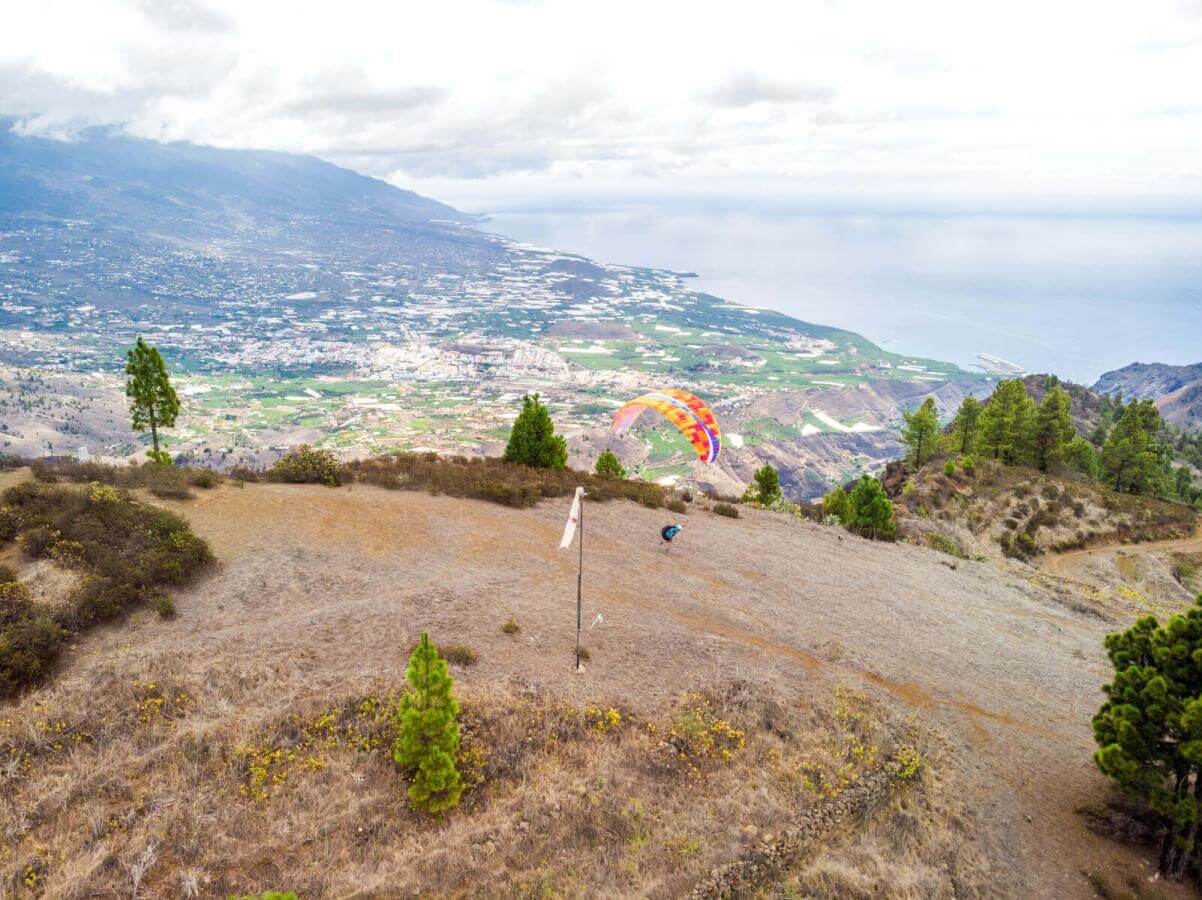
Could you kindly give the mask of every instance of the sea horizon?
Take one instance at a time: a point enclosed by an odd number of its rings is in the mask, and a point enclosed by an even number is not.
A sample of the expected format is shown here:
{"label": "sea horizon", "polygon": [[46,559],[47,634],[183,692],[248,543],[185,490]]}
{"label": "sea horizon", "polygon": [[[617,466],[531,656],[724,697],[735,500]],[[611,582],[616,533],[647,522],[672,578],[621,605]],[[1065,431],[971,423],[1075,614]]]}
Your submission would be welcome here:
{"label": "sea horizon", "polygon": [[855,331],[888,351],[946,361],[977,371],[981,355],[1000,357],[1030,372],[1047,372],[1090,385],[1103,373],[1136,362],[1197,363],[1202,351],[1202,216],[1125,212],[1119,207],[1070,215],[1050,210],[962,210],[738,208],[645,201],[627,206],[487,210],[481,228],[512,239],[609,263],[695,273],[691,287],[737,303],[776,310],[809,322]]}

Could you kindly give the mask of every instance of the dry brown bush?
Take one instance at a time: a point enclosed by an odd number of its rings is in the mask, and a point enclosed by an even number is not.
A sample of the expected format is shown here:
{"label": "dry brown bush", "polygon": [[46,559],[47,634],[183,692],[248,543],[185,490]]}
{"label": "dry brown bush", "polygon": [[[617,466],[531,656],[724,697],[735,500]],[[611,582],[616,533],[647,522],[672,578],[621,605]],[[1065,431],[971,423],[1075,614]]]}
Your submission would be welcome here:
{"label": "dry brown bush", "polygon": [[221,476],[213,470],[202,467],[162,465],[147,461],[140,465],[111,465],[92,461],[84,462],[61,458],[29,460],[28,464],[36,480],[48,483],[61,482],[87,483],[96,482],[130,490],[142,488],[163,499],[187,499],[193,496],[190,487],[210,488],[221,482]]}
{"label": "dry brown bush", "polygon": [[110,618],[141,601],[154,601],[164,616],[174,611],[163,598],[162,586],[183,584],[199,568],[213,559],[206,543],[191,532],[185,520],[165,510],[143,506],[122,490],[96,482],[83,489],[28,480],[7,489],[0,500],[15,525],[16,538],[27,556],[46,559],[83,574],[66,602],[52,609],[26,603],[20,610],[8,603],[0,633],[0,697],[46,677],[69,629],[78,630]]}
{"label": "dry brown bush", "polygon": [[420,490],[457,497],[473,497],[520,508],[532,506],[543,498],[570,496],[578,486],[583,486],[592,500],[629,499],[654,508],[663,507],[669,495],[662,486],[647,482],[601,477],[574,470],[537,469],[489,458],[456,456],[447,457],[432,453],[395,453],[369,459],[350,462],[342,470],[344,478],[391,489]]}

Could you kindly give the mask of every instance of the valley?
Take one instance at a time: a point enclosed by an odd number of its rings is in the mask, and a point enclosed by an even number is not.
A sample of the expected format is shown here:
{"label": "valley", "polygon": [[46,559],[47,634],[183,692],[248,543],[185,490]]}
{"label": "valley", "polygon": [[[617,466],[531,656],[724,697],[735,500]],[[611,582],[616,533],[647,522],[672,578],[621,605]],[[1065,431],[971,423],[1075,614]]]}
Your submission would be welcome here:
{"label": "valley", "polygon": [[[504,436],[522,394],[538,391],[548,402],[582,466],[592,463],[614,408],[648,388],[685,385],[709,399],[737,437],[715,473],[698,472],[665,433],[644,435],[617,449],[648,478],[683,478],[727,488],[768,459],[785,468],[790,489],[807,499],[894,456],[900,412],[932,393],[949,412],[966,392],[988,392],[991,380],[952,365],[886,352],[851,332],[813,324],[694,291],[680,273],[597,262],[491,235],[447,207],[306,158],[153,144],[95,135],[70,149],[8,135],[0,143],[25,206],[0,208],[0,451],[16,455],[75,454],[120,458],[140,453],[141,443],[118,420],[124,350],[139,334],[162,349],[175,374],[185,407],[170,452],[220,465],[270,462],[283,449],[308,440],[350,458],[398,448],[487,453]],[[221,185],[219,194],[186,190],[182,174],[162,182],[155,164],[135,172],[122,155],[152,158]],[[305,166],[311,198],[280,197],[271,181]],[[346,205],[348,182],[364,205]],[[105,182],[82,175],[81,169],[105,172]],[[163,191],[171,203],[147,196],[150,188]]]}

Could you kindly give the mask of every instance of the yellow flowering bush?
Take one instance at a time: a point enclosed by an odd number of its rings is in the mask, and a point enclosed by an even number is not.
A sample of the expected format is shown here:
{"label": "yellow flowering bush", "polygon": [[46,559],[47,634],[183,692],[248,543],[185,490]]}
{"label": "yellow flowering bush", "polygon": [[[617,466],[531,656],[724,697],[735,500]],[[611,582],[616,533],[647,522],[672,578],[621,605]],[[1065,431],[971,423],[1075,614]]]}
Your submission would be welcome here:
{"label": "yellow flowering bush", "polygon": [[621,713],[616,707],[600,707],[591,705],[586,708],[585,713],[586,720],[590,729],[597,734],[604,734],[620,727],[623,721]]}
{"label": "yellow flowering bush", "polygon": [[174,727],[174,720],[184,715],[192,699],[182,691],[172,691],[164,686],[154,682],[138,683],[138,700],[133,711],[134,720],[140,725],[148,726],[160,722],[166,723],[168,727]]}
{"label": "yellow flowering bush", "polygon": [[907,780],[916,776],[921,769],[923,764],[922,757],[916,749],[909,745],[905,745],[898,749],[895,755],[895,759],[899,766],[897,774],[899,779]]}
{"label": "yellow flowering bush", "polygon": [[729,762],[735,753],[745,747],[746,737],[743,731],[715,713],[709,700],[699,694],[692,694],[678,709],[672,720],[662,730],[651,723],[647,729],[654,742],[654,750],[661,764],[668,770],[698,778],[712,767]]}

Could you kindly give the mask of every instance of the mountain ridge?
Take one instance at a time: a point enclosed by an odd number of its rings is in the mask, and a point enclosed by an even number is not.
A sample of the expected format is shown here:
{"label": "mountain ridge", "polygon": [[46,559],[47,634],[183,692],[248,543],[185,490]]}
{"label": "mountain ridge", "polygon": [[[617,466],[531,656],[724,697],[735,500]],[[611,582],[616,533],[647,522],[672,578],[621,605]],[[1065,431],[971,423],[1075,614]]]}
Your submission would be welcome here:
{"label": "mountain ridge", "polygon": [[1094,385],[1095,390],[1111,395],[1120,392],[1127,398],[1152,399],[1167,422],[1187,430],[1195,430],[1202,427],[1202,362],[1190,365],[1177,365],[1136,362],[1122,368],[1104,373]]}
{"label": "mountain ridge", "polygon": [[377,225],[386,223],[389,217],[415,225],[436,218],[465,223],[473,219],[453,207],[309,155],[266,150],[225,149],[182,142],[165,143],[129,136],[110,128],[84,130],[71,141],[19,136],[0,122],[0,212],[76,216],[82,203],[110,204],[93,212],[103,218],[116,219],[120,214],[177,212],[188,205],[214,217],[251,214],[251,203],[257,204],[257,212],[275,211],[277,220],[296,213],[332,212],[369,214]]}

